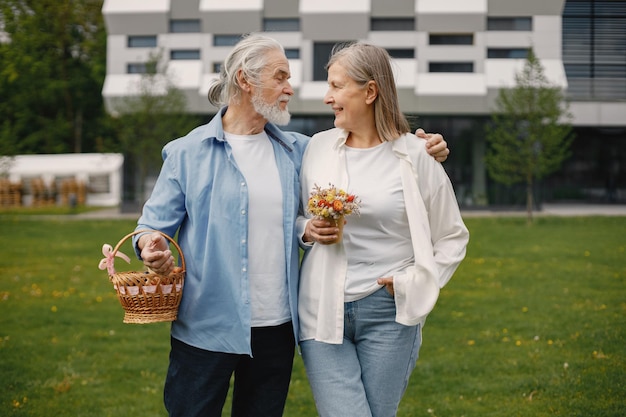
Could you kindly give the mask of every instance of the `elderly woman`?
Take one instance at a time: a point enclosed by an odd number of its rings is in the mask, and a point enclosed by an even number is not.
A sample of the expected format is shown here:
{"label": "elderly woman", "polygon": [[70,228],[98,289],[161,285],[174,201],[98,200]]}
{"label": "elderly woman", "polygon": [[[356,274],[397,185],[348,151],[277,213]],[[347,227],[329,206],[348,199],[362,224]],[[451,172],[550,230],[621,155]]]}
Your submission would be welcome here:
{"label": "elderly woman", "polygon": [[299,295],[300,344],[307,373],[320,416],[386,417],[395,415],[416,360],[421,342],[421,329],[439,294],[439,289],[447,283],[464,257],[469,234],[462,220],[452,186],[442,166],[429,156],[422,143],[409,133],[409,125],[400,110],[389,56],[383,48],[357,43],[334,51],[328,65],[328,91],[323,99],[334,111],[336,128],[314,135],[306,149],[300,174],[302,206],[307,207],[309,195],[316,186],[330,184],[361,198],[360,215],[348,217],[341,240],[339,229],[327,220],[301,217],[298,221],[299,234],[309,247],[302,262]]}

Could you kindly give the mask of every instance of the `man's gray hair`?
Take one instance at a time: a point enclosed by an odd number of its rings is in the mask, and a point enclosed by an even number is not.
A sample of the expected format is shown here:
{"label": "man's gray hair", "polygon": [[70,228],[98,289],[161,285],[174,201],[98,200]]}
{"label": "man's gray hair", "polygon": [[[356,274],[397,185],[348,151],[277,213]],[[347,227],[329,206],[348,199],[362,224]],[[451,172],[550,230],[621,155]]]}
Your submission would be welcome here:
{"label": "man's gray hair", "polygon": [[241,94],[241,90],[237,82],[237,72],[241,69],[245,78],[253,85],[258,85],[260,78],[260,74],[266,65],[268,52],[278,50],[284,53],[284,49],[280,43],[274,39],[264,35],[258,34],[249,34],[241,39],[235,46],[226,59],[221,67],[219,79],[215,80],[211,85],[208,92],[208,98],[210,103],[217,107],[225,106],[232,100],[238,100]]}

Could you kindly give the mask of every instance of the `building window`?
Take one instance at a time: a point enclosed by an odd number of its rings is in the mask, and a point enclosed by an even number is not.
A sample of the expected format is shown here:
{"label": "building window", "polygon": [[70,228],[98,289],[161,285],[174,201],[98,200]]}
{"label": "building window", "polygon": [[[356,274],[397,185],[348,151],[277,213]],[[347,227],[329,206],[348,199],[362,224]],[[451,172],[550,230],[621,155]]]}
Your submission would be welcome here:
{"label": "building window", "polygon": [[300,22],[299,18],[267,18],[263,20],[263,31],[277,31],[300,32]]}
{"label": "building window", "polygon": [[128,63],[127,66],[127,74],[144,74],[148,73],[152,74],[156,73],[156,63]]}
{"label": "building window", "polygon": [[487,22],[487,30],[492,31],[532,31],[532,17],[488,17]]}
{"label": "building window", "polygon": [[171,19],[170,22],[170,33],[201,33],[201,24],[199,19]]}
{"label": "building window", "polygon": [[298,49],[285,49],[285,54],[287,59],[299,59],[300,57],[300,50]]}
{"label": "building window", "polygon": [[487,53],[487,58],[494,59],[526,59],[528,55],[528,48],[488,48]]}
{"label": "building window", "polygon": [[171,50],[170,53],[170,59],[173,60],[199,60],[200,58],[200,51],[198,50]]}
{"label": "building window", "polygon": [[388,48],[387,48],[386,50],[392,58],[401,59],[411,59],[415,58],[415,50],[413,49]]}
{"label": "building window", "polygon": [[325,68],[331,56],[332,51],[335,44],[339,43],[341,44],[348,43],[351,41],[338,41],[334,42],[318,42],[314,43],[313,48],[313,81],[327,81],[327,72]]}
{"label": "building window", "polygon": [[472,62],[429,62],[429,73],[470,73],[474,72],[474,66]]}
{"label": "building window", "polygon": [[213,73],[217,73],[216,74],[220,73],[221,69],[223,63],[221,62],[214,62],[213,61],[212,66]]}
{"label": "building window", "polygon": [[473,34],[429,34],[429,45],[473,45]]}
{"label": "building window", "polygon": [[150,36],[128,36],[128,40],[127,45],[130,48],[149,48],[157,46],[157,35],[152,35]]}
{"label": "building window", "polygon": [[415,18],[371,18],[370,25],[371,31],[415,31]]}
{"label": "building window", "polygon": [[213,46],[235,46],[241,39],[241,35],[214,35],[213,38]]}

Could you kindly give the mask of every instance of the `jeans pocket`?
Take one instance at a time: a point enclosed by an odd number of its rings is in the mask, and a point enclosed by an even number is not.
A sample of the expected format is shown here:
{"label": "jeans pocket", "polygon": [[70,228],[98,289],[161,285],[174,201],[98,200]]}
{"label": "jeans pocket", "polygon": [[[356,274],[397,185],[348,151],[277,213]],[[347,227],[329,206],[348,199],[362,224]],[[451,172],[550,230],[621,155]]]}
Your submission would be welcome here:
{"label": "jeans pocket", "polygon": [[395,298],[394,294],[390,292],[386,284],[380,289],[385,291],[383,292],[389,297],[393,299]]}

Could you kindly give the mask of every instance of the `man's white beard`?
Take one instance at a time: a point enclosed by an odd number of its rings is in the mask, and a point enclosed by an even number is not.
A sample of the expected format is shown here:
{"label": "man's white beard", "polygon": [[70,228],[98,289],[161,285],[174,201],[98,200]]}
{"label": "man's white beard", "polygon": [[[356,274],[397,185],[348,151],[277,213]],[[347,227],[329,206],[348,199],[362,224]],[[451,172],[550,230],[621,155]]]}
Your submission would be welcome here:
{"label": "man's white beard", "polygon": [[261,96],[260,92],[256,92],[252,97],[252,103],[255,111],[265,118],[269,122],[278,125],[287,125],[290,120],[290,115],[288,109],[284,110],[280,109],[280,101],[289,101],[289,96],[282,96],[273,104],[266,103]]}

